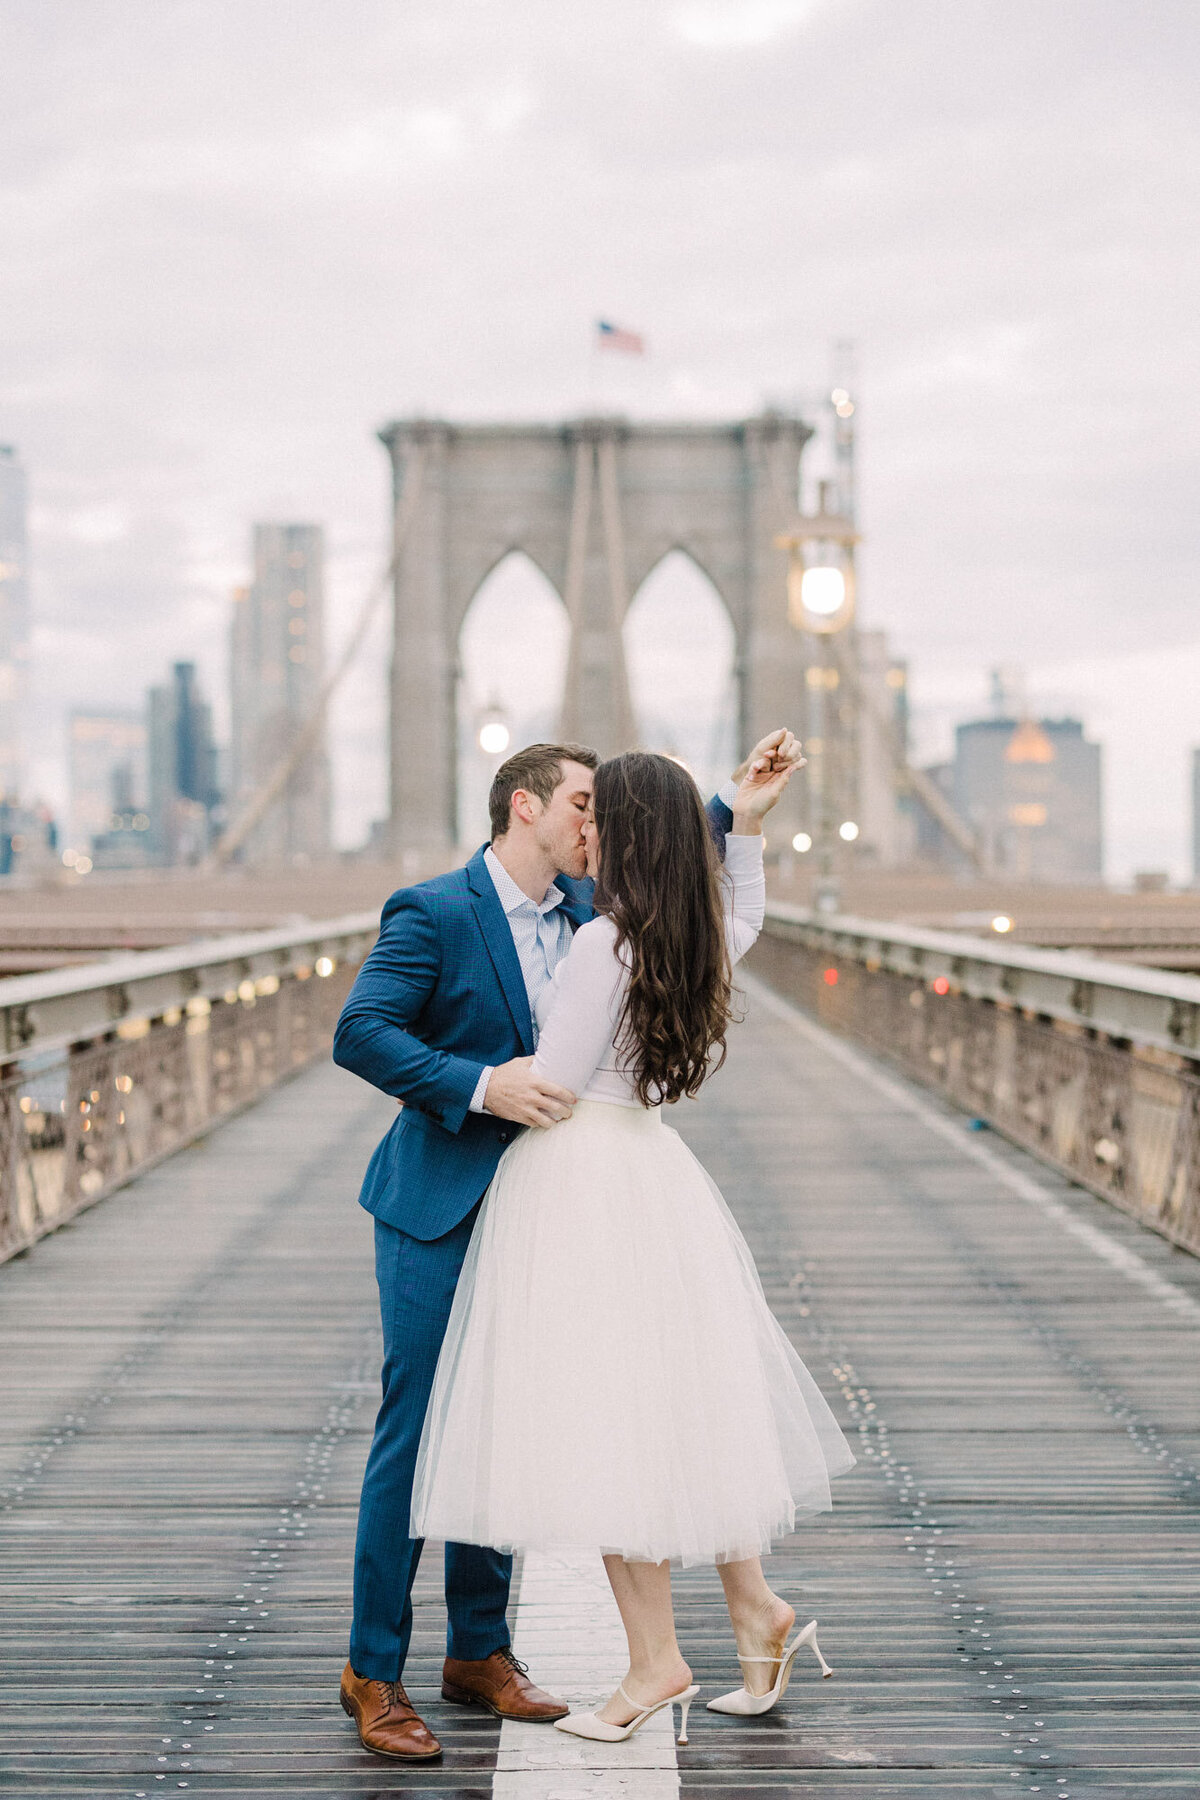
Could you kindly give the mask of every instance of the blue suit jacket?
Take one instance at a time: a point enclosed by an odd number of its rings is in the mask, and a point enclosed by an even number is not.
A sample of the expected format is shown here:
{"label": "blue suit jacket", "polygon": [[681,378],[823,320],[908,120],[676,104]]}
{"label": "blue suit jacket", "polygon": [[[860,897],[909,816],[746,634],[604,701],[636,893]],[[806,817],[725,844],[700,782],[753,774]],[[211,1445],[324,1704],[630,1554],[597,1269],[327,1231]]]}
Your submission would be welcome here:
{"label": "blue suit jacket", "polygon": [[[380,933],[351,990],[335,1031],[333,1060],[405,1104],[370,1160],[359,1201],[372,1214],[421,1241],[438,1238],[458,1225],[485,1192],[505,1147],[523,1127],[468,1109],[483,1067],[533,1053],[533,1033],[526,989],[510,927],[480,849],[463,868],[393,894],[383,908]],[[592,882],[557,876],[573,929],[592,918]],[[732,814],[716,799],[707,810],[720,848]]]}

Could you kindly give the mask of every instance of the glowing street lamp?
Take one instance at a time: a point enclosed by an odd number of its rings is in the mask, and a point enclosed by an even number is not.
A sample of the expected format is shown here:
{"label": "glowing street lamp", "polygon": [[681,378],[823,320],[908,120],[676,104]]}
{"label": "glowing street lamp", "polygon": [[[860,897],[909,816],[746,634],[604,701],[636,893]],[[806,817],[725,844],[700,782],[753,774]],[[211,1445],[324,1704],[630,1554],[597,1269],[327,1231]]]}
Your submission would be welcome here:
{"label": "glowing street lamp", "polygon": [[854,614],[855,594],[853,551],[860,538],[851,519],[828,509],[828,483],[822,483],[818,513],[799,517],[793,530],[775,537],[775,546],[789,551],[787,585],[789,620],[796,628],[824,635],[840,631],[850,624]]}
{"label": "glowing street lamp", "polygon": [[511,733],[503,708],[494,701],[481,713],[477,734],[477,740],[480,750],[489,757],[503,756],[508,749],[511,741]]}
{"label": "glowing street lamp", "polygon": [[803,569],[800,579],[800,611],[819,621],[830,621],[840,613],[845,605],[847,588],[844,570],[834,565],[819,565]]}
{"label": "glowing street lamp", "polygon": [[[855,585],[850,549],[857,538],[847,529],[847,535],[837,540],[810,538],[795,533],[777,538],[775,544],[790,551],[787,583],[789,620],[795,627],[823,636],[846,629],[854,615]],[[818,521],[828,530],[830,521]]]}
{"label": "glowing street lamp", "polygon": [[488,755],[501,755],[507,750],[510,740],[509,728],[501,721],[490,721],[481,726],[478,739],[481,750]]}

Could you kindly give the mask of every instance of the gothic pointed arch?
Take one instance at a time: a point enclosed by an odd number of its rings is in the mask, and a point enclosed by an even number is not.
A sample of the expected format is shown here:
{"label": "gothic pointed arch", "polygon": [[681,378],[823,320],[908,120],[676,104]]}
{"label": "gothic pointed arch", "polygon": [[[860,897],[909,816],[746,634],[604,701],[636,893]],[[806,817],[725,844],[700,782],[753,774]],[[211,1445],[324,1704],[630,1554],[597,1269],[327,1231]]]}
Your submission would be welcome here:
{"label": "gothic pointed arch", "polygon": [[[456,823],[458,844],[474,848],[487,831],[487,792],[496,769],[510,748],[554,736],[560,710],[570,631],[562,599],[543,569],[523,549],[511,548],[494,563],[476,589],[466,609],[458,632],[456,706],[458,777]],[[495,749],[488,746],[486,727],[498,731]]]}
{"label": "gothic pointed arch", "polygon": [[737,706],[736,682],[737,642],[732,616],[714,582],[696,558],[680,546],[673,546],[654,563],[632,597],[622,629],[633,704],[640,740],[644,747],[682,757],[704,789],[715,789],[736,760]]}

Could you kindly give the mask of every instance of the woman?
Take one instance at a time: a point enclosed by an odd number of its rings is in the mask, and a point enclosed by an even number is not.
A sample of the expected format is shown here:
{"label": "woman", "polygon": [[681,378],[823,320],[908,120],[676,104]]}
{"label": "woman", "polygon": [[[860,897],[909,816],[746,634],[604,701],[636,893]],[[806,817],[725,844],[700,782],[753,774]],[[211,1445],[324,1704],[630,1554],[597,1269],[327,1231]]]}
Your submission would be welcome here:
{"label": "woman", "polygon": [[560,1729],[610,1741],[628,1736],[663,1706],[681,1705],[681,1743],[695,1689],[674,1635],[669,1564],[717,1563],[731,1617],[744,1686],[709,1707],[741,1713],[767,1711],[782,1694],[799,1644],[815,1644],[815,1622],[787,1646],[795,1612],[767,1586],[758,1556],[804,1512],[829,1508],[829,1480],[854,1460],[821,1394],[769,1311],[749,1251],[717,1189],[662,1115],[662,1105],[694,1093],[723,1054],[731,1009],[730,967],[755,941],[764,913],[761,821],[791,774],[755,763],[738,789],[722,872],[695,783],[668,757],[630,753],[600,765],[585,835],[598,917],[579,930],[541,1010],[535,1070],[580,1096],[571,1118],[545,1132],[525,1132],[505,1154],[480,1211],[454,1304],[425,1424],[413,1502],[413,1533],[515,1549],[594,1545],[602,1554],[629,1642],[629,1671],[603,1709],[559,1720]]}

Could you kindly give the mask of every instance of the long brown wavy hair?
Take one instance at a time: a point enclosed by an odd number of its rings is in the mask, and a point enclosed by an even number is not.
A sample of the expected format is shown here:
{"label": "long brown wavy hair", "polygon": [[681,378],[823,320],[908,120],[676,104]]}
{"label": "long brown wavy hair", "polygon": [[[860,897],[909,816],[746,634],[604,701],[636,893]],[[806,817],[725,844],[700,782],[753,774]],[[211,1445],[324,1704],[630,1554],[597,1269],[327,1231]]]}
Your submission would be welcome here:
{"label": "long brown wavy hair", "polygon": [[601,856],[594,903],[617,927],[617,949],[630,966],[630,980],[616,1040],[642,1106],[653,1106],[696,1094],[707,1074],[725,1059],[725,1032],[731,1019],[731,980],[719,885],[719,865],[699,791],[688,772],[666,756],[631,751],[601,763],[595,774],[594,813]]}

